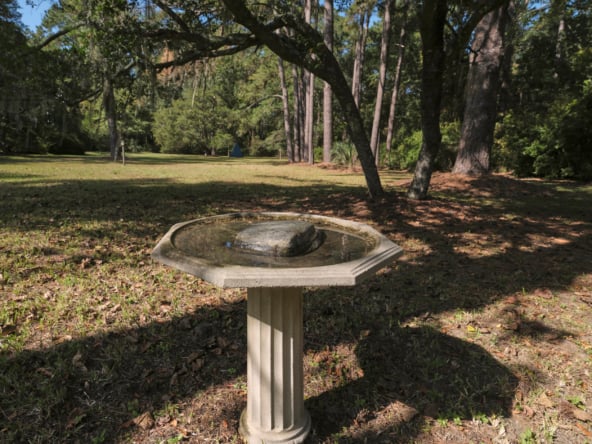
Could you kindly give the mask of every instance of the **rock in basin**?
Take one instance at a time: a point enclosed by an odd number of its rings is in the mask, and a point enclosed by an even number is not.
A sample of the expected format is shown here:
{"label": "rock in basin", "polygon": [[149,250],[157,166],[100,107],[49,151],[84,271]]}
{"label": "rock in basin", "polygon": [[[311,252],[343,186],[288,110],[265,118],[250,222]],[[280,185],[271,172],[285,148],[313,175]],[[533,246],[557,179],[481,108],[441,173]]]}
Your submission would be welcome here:
{"label": "rock in basin", "polygon": [[236,236],[233,246],[236,248],[258,254],[270,256],[289,257],[303,255],[313,251],[321,245],[324,239],[324,233],[316,229],[314,225],[305,221],[293,220],[288,221],[275,221],[256,223],[239,232]]}

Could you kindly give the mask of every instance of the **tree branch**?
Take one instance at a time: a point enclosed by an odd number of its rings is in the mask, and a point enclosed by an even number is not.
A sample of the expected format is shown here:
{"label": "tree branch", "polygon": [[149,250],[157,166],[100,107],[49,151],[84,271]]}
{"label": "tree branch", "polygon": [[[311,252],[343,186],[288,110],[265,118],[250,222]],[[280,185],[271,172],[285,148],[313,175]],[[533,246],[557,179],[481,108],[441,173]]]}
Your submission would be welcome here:
{"label": "tree branch", "polygon": [[[382,194],[383,190],[361,116],[343,72],[336,58],[326,45],[322,35],[308,24],[289,14],[282,15],[265,24],[249,10],[243,0],[221,0],[233,15],[235,20],[252,32],[255,38],[284,60],[306,69],[331,85],[335,95],[342,108],[350,137],[356,148],[364,173],[370,195],[376,197]],[[293,29],[296,37],[288,37],[275,31],[284,26]]]}
{"label": "tree branch", "polygon": [[176,22],[179,26],[185,33],[189,33],[191,32],[189,28],[183,19],[177,14],[167,5],[161,1],[159,0],[155,0],[155,4],[157,5]]}
{"label": "tree branch", "polygon": [[184,65],[190,62],[206,58],[216,58],[236,54],[254,46],[259,45],[259,42],[252,36],[244,34],[242,40],[231,40],[224,42],[215,42],[208,41],[209,44],[205,44],[200,48],[190,51],[182,53],[171,61],[157,63],[152,65],[156,70],[160,71],[167,68]]}
{"label": "tree branch", "polygon": [[35,47],[37,49],[41,49],[48,45],[52,42],[69,33],[84,26],[84,23],[80,22],[72,26],[64,28],[54,34],[51,35],[45,39],[45,40]]}

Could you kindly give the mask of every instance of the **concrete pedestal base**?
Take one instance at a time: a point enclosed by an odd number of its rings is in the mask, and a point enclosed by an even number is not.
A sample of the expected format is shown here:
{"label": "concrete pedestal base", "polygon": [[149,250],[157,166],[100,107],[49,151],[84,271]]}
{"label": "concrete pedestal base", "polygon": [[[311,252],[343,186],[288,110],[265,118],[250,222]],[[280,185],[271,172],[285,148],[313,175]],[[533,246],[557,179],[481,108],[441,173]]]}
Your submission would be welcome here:
{"label": "concrete pedestal base", "polygon": [[308,434],[311,426],[309,413],[304,409],[303,374],[303,337],[302,288],[292,287],[290,288],[249,288],[247,306],[248,313],[247,326],[247,407],[241,416],[239,431],[249,444],[286,443],[294,444],[302,443]]}

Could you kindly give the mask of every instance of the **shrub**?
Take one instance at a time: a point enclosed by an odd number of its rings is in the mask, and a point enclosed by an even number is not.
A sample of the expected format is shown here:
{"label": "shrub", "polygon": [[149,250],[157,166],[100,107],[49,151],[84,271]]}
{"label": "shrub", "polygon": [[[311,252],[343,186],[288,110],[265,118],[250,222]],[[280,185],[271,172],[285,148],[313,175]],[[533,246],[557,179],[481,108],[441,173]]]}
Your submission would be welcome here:
{"label": "shrub", "polygon": [[565,178],[588,180],[592,179],[592,147],[589,142],[592,138],[592,87],[584,90],[583,96],[567,102],[557,100],[545,115],[534,116],[530,115],[510,114],[506,115],[499,129],[496,159],[500,164],[507,166],[520,176],[538,176],[552,179]]}
{"label": "shrub", "polygon": [[357,153],[353,144],[346,142],[334,142],[332,152],[332,160],[335,164],[352,168],[357,158]]}

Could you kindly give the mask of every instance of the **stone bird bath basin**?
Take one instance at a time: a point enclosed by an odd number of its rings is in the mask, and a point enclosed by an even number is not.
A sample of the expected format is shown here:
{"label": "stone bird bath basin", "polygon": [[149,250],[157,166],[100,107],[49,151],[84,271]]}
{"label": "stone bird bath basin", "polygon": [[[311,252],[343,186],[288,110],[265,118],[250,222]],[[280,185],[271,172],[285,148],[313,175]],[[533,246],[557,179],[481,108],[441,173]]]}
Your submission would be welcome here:
{"label": "stone bird bath basin", "polygon": [[310,417],[304,406],[303,373],[303,337],[302,288],[318,286],[352,286],[389,263],[402,253],[402,249],[370,226],[337,218],[295,213],[269,213],[234,213],[192,220],[174,225],[158,243],[152,254],[155,260],[201,278],[221,287],[231,288],[242,287],[247,288],[247,406],[241,415],[239,431],[248,443],[302,443],[311,429]]}

